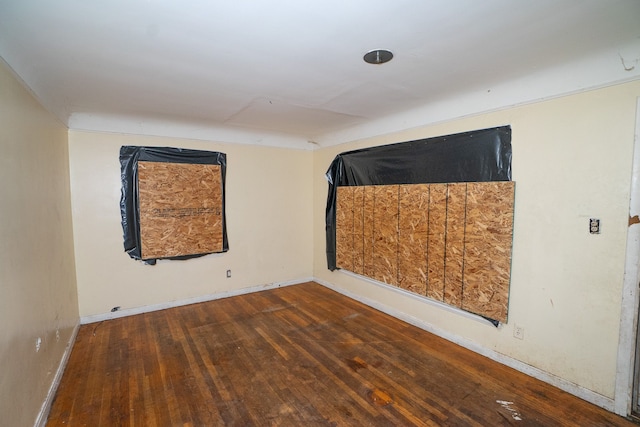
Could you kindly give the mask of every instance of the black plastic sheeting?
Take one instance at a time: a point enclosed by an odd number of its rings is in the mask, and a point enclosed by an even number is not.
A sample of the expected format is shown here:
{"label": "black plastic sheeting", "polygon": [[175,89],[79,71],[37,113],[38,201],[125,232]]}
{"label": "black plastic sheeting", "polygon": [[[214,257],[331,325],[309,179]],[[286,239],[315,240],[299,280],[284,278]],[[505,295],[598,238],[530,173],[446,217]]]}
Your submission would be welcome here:
{"label": "black plastic sheeting", "polygon": [[[166,147],[156,147],[122,146],[120,150],[121,180],[122,185],[120,206],[121,212],[125,252],[129,254],[131,258],[141,260],[140,232],[139,223],[138,176],[138,161],[197,164],[221,165],[222,178],[222,200],[223,252],[229,251],[226,227],[225,200],[226,153]],[[209,253],[198,254],[167,258],[168,259],[181,260],[199,257]],[[152,265],[156,263],[156,259],[144,259],[145,263]]]}
{"label": "black plastic sheeting", "polygon": [[332,271],[336,269],[335,229],[336,214],[335,209],[337,186],[350,186],[465,182],[511,181],[511,126],[499,127],[368,148],[342,153],[336,156],[326,174],[329,185],[326,213],[327,266]]}
{"label": "black plastic sheeting", "polygon": [[[492,128],[374,147],[341,153],[335,157],[326,174],[329,185],[326,209],[326,251],[328,268],[332,271],[336,269],[336,195],[338,186],[388,185],[401,184],[504,181],[511,181],[511,126]],[[485,318],[496,326],[499,322],[493,319]]]}

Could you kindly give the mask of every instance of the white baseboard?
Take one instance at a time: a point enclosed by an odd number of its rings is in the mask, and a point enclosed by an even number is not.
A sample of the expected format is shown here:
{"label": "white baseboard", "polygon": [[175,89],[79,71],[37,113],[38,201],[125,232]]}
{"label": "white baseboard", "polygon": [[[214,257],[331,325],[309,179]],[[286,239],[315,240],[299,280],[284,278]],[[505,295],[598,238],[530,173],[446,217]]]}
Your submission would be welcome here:
{"label": "white baseboard", "polygon": [[414,317],[376,301],[356,294],[321,279],[314,278],[315,282],[353,299],[431,333],[509,367],[549,384],[609,411],[614,412],[615,407],[614,400],[574,383],[513,358],[486,348],[476,343],[436,327],[429,323]]}
{"label": "white baseboard", "polygon": [[54,398],[61,380],[75,342],[80,326],[79,322],[75,325],[62,357],[46,397],[42,405],[33,427],[45,427],[51,408]]}
{"label": "white baseboard", "polygon": [[179,300],[144,306],[124,309],[113,312],[104,313],[86,316],[81,317],[81,324],[86,324],[150,312],[187,305],[204,302],[256,292],[313,281],[313,277],[308,277],[282,282],[276,282],[250,287],[227,291]]}

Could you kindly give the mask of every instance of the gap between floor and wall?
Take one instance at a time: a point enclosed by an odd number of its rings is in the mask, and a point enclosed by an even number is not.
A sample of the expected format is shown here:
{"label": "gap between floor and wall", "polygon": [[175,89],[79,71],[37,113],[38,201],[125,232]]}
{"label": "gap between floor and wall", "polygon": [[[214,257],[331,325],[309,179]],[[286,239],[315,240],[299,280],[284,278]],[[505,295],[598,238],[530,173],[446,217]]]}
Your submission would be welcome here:
{"label": "gap between floor and wall", "polygon": [[36,418],[34,425],[36,427],[45,427],[50,410],[56,393],[61,380],[75,342],[80,326],[79,321],[75,326],[65,348],[63,355],[50,386],[46,397]]}

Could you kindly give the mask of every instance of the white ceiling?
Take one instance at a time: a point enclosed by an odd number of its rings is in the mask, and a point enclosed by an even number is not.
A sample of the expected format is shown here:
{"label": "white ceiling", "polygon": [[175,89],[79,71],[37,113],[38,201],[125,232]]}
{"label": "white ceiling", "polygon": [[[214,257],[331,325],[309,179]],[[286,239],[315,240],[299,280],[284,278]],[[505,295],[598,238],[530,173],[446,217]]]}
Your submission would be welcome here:
{"label": "white ceiling", "polygon": [[[309,149],[527,102],[640,78],[640,0],[629,0],[224,0],[0,0],[0,55],[45,106],[70,128],[171,136],[294,147]],[[389,48],[396,57],[385,65],[368,65],[361,59],[369,49]]]}

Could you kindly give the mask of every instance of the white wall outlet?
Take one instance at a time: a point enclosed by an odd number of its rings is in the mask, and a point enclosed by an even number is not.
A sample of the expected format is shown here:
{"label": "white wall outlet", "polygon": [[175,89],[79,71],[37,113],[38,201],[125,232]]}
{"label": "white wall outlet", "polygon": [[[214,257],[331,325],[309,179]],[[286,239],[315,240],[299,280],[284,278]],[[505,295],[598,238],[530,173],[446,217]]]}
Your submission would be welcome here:
{"label": "white wall outlet", "polygon": [[524,329],[522,326],[518,325],[514,325],[513,334],[514,337],[518,339],[523,340],[524,338]]}
{"label": "white wall outlet", "polygon": [[39,336],[36,340],[36,352],[39,352],[40,349],[42,344],[42,340]]}
{"label": "white wall outlet", "polygon": [[231,278],[231,271],[230,269],[226,271],[226,276],[227,278]]}
{"label": "white wall outlet", "polygon": [[589,230],[591,234],[600,234],[600,219],[594,218],[590,218],[589,221]]}

